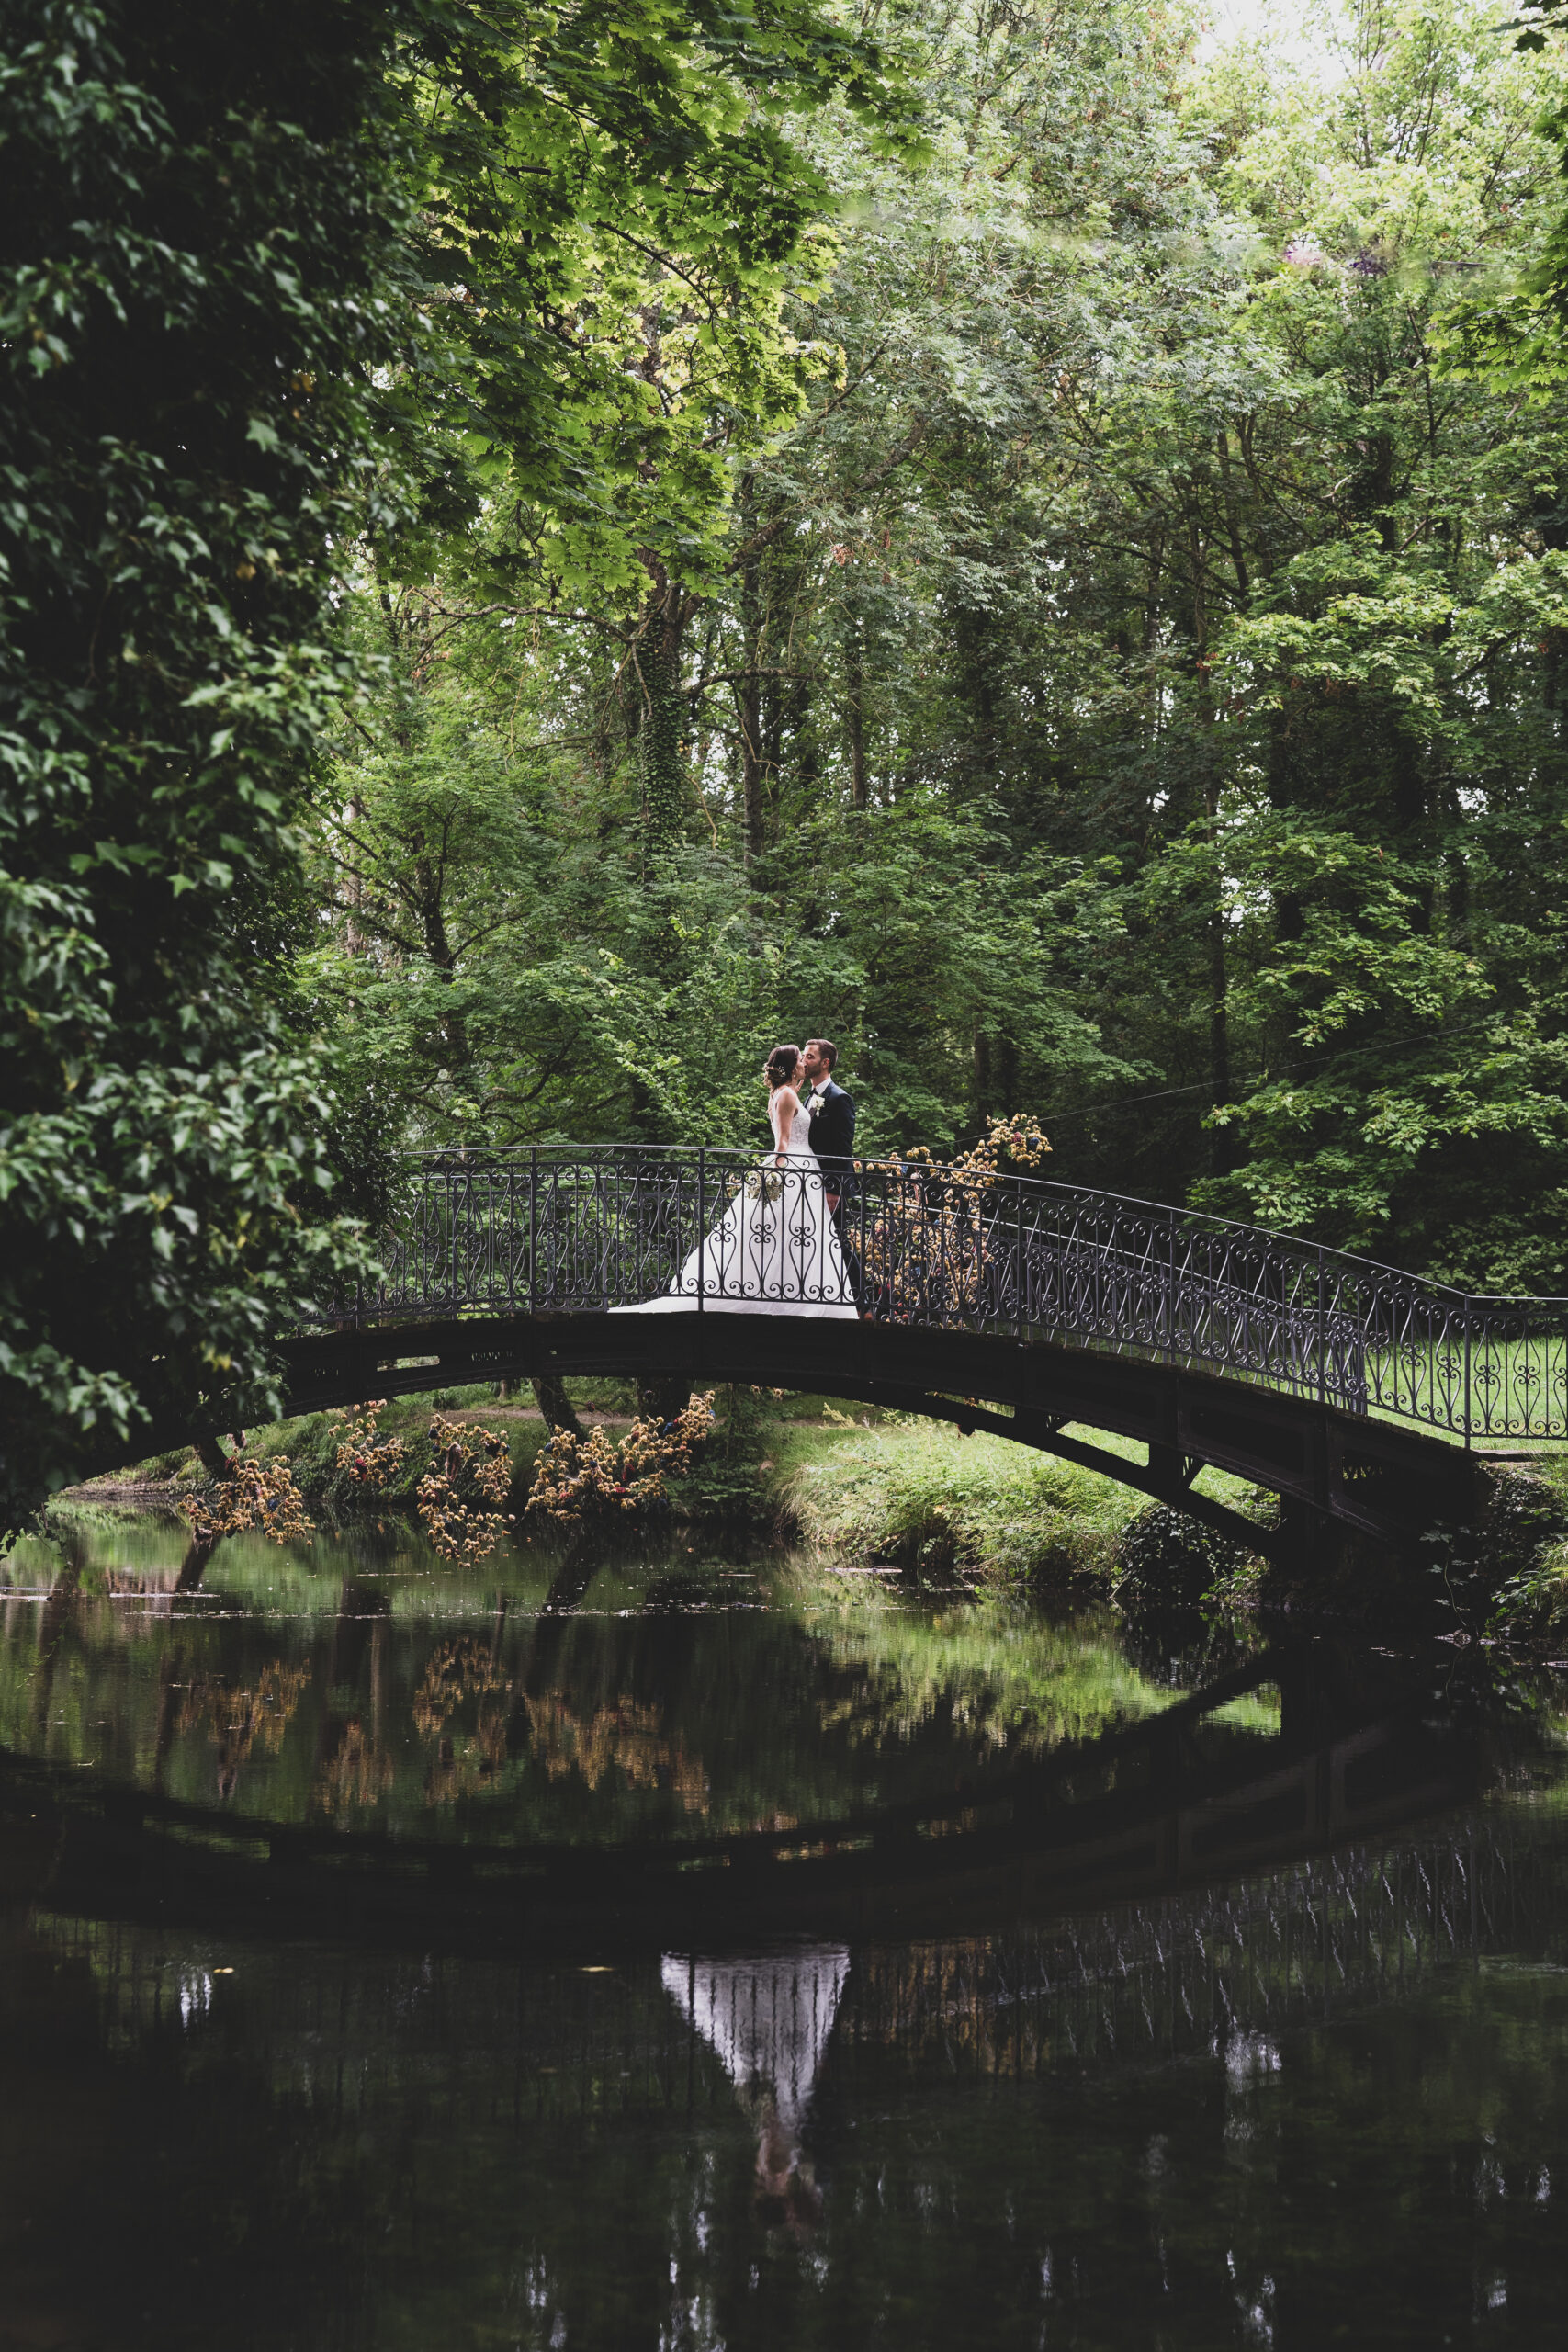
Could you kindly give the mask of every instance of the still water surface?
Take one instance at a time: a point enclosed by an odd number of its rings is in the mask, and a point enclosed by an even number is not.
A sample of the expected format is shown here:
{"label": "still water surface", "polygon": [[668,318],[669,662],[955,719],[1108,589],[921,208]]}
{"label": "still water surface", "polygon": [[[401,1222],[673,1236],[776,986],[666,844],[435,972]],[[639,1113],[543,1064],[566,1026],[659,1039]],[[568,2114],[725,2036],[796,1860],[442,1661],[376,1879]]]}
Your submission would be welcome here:
{"label": "still water surface", "polygon": [[444,1568],[397,1522],[305,1552],[231,1541],[183,1592],[179,1531],[148,1519],[23,1549],[0,1569],[0,2347],[334,2347],[1145,2346],[1560,2344],[1568,2290],[1568,1685],[1550,1673],[1511,1681],[1443,1648],[1403,1657],[1201,1622],[1156,1627],[838,1576],[789,1556],[520,1549],[471,1572]]}

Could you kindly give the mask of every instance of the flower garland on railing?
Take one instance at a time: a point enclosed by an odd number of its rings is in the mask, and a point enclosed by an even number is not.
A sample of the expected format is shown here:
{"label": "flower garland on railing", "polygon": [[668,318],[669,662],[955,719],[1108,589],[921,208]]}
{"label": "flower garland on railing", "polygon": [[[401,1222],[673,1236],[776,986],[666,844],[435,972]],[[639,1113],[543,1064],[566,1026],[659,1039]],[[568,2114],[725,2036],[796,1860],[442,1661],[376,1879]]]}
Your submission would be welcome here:
{"label": "flower garland on railing", "polygon": [[[1039,1170],[1052,1148],[1039,1124],[1021,1115],[989,1117],[985,1134],[954,1161],[939,1163],[927,1147],[916,1147],[899,1159],[866,1164],[866,1170],[886,1179],[880,1204],[866,1219],[863,1268],[868,1312],[880,1319],[901,1320],[929,1314],[934,1304],[951,1311],[981,1312],[987,1306],[997,1261],[990,1247],[998,1194],[1019,1175]],[[1010,1254],[1014,1238],[1010,1227],[1006,1242]]]}
{"label": "flower garland on railing", "polygon": [[599,1427],[580,1438],[568,1431],[555,1431],[540,1454],[526,1508],[569,1523],[598,1510],[632,1511],[664,1498],[668,1477],[683,1474],[691,1465],[693,1450],[709,1436],[714,1423],[713,1393],[693,1398],[681,1415],[668,1421],[638,1418],[616,1443]]}

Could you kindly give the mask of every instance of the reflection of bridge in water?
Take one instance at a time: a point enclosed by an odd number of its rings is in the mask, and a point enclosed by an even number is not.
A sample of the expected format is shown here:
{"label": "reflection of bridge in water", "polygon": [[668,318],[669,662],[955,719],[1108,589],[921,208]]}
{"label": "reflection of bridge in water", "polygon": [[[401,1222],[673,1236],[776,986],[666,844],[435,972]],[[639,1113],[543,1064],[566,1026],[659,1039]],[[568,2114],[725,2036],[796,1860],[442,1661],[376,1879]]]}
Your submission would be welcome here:
{"label": "reflection of bridge in water", "polygon": [[908,2062],[931,2053],[990,2072],[1025,2073],[1066,2064],[1087,2068],[1225,2048],[1241,2053],[1286,2030],[1408,1993],[1434,1970],[1531,1943],[1540,1890],[1533,1843],[1484,1814],[1469,1815],[1463,1830],[1408,1844],[1361,1846],[1199,1894],[1112,1910],[1083,1923],[957,1944],[922,1943],[869,1958],[856,1972],[853,2003],[840,2020],[840,2036],[856,2049],[895,2049]]}
{"label": "reflection of bridge in water", "polygon": [[[602,1971],[547,1963],[406,1959],[294,1944],[272,1956],[250,1947],[225,1999],[242,2000],[276,2093],[366,2110],[425,2081],[475,2113],[523,2121],[578,2112],[687,2109],[765,2091],[792,2135],[802,2131],[812,2093],[841,2069],[863,2088],[883,2075],[959,2069],[1005,2076],[1123,2067],[1209,2052],[1244,2068],[1267,2067],[1279,2033],[1400,1998],[1495,1951],[1541,1951],[1553,1916],[1542,1849],[1526,1817],[1480,1807],[1422,1835],[1360,1844],[1232,1883],[990,1936],[793,1947],[724,1962],[683,1951],[623,1961]],[[157,2034],[200,2030],[215,2000],[215,1973],[242,1951],[159,1929],[41,1913],[38,1926],[57,1955],[86,1961],[97,1980],[110,2041],[130,2047]]]}
{"label": "reflection of bridge in water", "polygon": [[423,1950],[716,1949],[765,1933],[838,1941],[949,1932],[957,1920],[975,1932],[1100,1905],[1156,1898],[1253,1867],[1275,1866],[1372,1836],[1463,1800],[1474,1782],[1467,1741],[1432,1728],[1399,1669],[1361,1662],[1355,1693],[1340,1688],[1332,1652],[1316,1646],[1292,1655],[1264,1652],[1156,1713],[1084,1740],[966,1769],[958,1785],[912,1802],[848,1809],[827,1819],[729,1832],[689,1831],[608,1845],[417,1838],[314,1820],[281,1822],[168,1797],[154,1788],[15,1756],[4,1759],[0,1793],[13,1858],[50,1908],[274,1935],[336,1935]]}
{"label": "reflection of bridge in water", "polygon": [[751,2136],[756,2196],[793,2228],[811,2228],[822,2203],[811,2153],[826,2099],[863,2109],[902,2083],[1092,2075],[1205,2052],[1247,2076],[1273,2067],[1281,2034],[1412,1994],[1490,1953],[1542,1951],[1559,1916],[1546,1841],[1522,1809],[1475,1804],[1476,1736],[1437,1724],[1407,1667],[1312,1645],[1295,1654],[1262,1653],[1163,1712],[885,1817],[570,1855],[422,1842],[258,1822],[14,1761],[0,1776],[0,1883],[35,1902],[35,1928],[56,1955],[87,1963],[112,2041],[129,2049],[177,2036],[184,2065],[223,2067],[239,2034],[275,2097],[364,2125],[428,2106],[461,2131],[521,2132],[592,2113],[682,2112]]}

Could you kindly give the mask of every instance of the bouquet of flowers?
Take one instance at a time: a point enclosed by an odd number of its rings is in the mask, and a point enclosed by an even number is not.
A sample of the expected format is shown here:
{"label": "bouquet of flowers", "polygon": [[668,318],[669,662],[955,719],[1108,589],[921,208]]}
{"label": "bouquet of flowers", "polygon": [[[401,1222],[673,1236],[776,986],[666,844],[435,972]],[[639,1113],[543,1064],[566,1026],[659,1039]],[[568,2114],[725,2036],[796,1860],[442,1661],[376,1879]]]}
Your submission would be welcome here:
{"label": "bouquet of flowers", "polygon": [[784,1185],[783,1176],[774,1170],[759,1170],[750,1173],[745,1182],[745,1193],[749,1199],[772,1204],[780,1198]]}

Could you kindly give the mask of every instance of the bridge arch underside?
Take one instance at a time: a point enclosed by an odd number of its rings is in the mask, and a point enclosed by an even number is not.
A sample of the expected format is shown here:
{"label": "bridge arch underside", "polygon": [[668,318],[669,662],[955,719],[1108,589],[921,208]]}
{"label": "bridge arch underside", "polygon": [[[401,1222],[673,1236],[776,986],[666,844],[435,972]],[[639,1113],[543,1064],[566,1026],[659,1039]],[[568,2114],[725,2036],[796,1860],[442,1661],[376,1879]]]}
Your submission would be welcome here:
{"label": "bridge arch underside", "polygon": [[[1417,1430],[1357,1416],[1316,1400],[1148,1357],[890,1323],[722,1312],[654,1316],[582,1314],[468,1317],[342,1328],[288,1340],[283,1350],[289,1410],[297,1413],[429,1388],[542,1375],[689,1376],[694,1385],[745,1382],[809,1391],[989,1430],[1104,1474],[1276,1558],[1330,1524],[1406,1549],[1434,1522],[1465,1521],[1472,1509],[1474,1458],[1461,1448]],[[1203,1466],[1224,1469],[1280,1497],[1278,1529],[1191,1489]],[[1076,1426],[1113,1432],[1143,1444],[1145,1460],[1130,1459],[1068,1432]]]}

